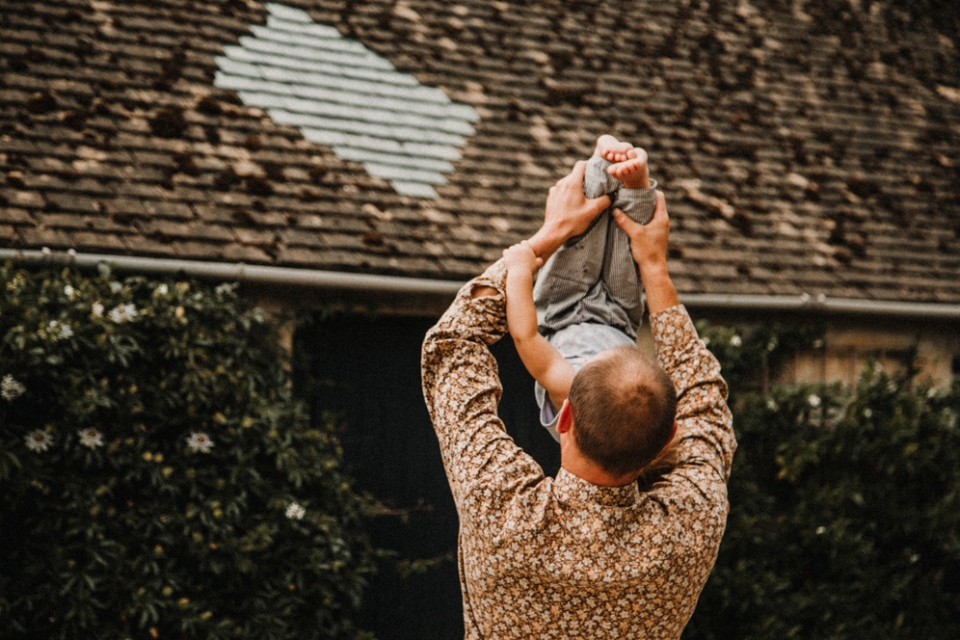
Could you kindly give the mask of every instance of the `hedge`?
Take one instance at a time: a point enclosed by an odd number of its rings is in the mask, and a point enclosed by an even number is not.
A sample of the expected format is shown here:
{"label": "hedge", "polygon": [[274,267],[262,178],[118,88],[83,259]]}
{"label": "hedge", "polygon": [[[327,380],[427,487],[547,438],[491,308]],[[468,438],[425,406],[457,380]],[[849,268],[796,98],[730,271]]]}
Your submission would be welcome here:
{"label": "hedge", "polygon": [[[729,487],[731,510],[716,566],[683,638],[691,640],[736,638],[742,640],[797,638],[805,640],[903,639],[952,640],[960,636],[960,383],[938,388],[918,379],[911,359],[896,373],[869,364],[853,389],[838,385],[775,385],[765,394],[748,373],[761,370],[767,344],[777,332],[763,326],[742,336],[732,328],[700,326],[729,373],[736,434],[739,442]],[[796,348],[815,336],[810,333],[792,341]]]}
{"label": "hedge", "polygon": [[302,405],[293,398],[275,324],[240,298],[232,285],[211,286],[184,280],[118,279],[106,267],[93,277],[72,270],[30,272],[8,264],[0,270],[0,527],[0,638],[353,638],[363,635],[352,623],[373,555],[361,524],[361,506],[342,472],[340,447],[330,423],[311,426]]}

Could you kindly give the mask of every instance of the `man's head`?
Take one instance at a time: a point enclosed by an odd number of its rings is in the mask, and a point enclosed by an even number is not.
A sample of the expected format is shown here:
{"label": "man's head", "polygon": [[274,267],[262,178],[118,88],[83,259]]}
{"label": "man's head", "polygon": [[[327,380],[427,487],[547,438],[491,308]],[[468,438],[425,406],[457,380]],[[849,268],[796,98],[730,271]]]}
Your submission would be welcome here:
{"label": "man's head", "polygon": [[623,477],[638,472],[656,457],[673,436],[677,399],[672,381],[661,367],[635,347],[625,346],[603,351],[583,366],[574,378],[568,397],[573,421],[573,438],[579,452],[613,477]]}

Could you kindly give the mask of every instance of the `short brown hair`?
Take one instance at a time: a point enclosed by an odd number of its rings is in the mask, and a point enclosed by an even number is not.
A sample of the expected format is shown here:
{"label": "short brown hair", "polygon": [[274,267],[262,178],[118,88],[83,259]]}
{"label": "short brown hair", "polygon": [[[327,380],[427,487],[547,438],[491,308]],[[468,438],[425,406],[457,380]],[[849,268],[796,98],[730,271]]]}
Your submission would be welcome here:
{"label": "short brown hair", "polygon": [[672,381],[663,369],[636,347],[624,346],[608,350],[587,362],[574,377],[569,394],[574,423],[574,439],[580,451],[607,472],[616,477],[639,471],[655,459],[670,439],[675,419],[677,399]]}

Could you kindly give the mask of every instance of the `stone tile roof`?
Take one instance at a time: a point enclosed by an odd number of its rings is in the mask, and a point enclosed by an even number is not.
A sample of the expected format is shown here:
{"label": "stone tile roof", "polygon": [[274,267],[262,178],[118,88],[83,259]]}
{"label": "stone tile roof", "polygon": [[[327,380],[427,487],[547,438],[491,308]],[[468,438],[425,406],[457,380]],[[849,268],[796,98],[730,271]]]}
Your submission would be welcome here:
{"label": "stone tile roof", "polygon": [[[465,279],[538,226],[546,190],[577,160],[587,156],[598,133],[609,132],[646,147],[669,204],[674,230],[671,266],[679,289],[686,293],[829,296],[854,299],[960,303],[960,58],[956,16],[936,2],[856,2],[846,0],[658,2],[639,0],[584,1],[290,0],[268,6],[252,0],[193,2],[189,0],[0,0],[0,247],[230,262],[449,280]],[[368,60],[366,79],[349,57]]]}

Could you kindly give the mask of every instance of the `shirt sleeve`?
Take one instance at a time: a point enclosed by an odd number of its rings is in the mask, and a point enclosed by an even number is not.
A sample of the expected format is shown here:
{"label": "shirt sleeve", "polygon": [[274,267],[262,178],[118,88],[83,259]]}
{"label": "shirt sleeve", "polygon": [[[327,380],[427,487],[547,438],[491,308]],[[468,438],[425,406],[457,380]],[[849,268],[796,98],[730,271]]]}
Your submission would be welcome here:
{"label": "shirt sleeve", "polygon": [[703,499],[721,506],[726,510],[726,483],[729,477],[736,442],[732,425],[732,416],[727,404],[727,386],[721,375],[719,363],[700,338],[685,308],[679,304],[649,318],[657,349],[659,361],[673,381],[678,397],[677,411],[679,463],[672,475],[676,481],[682,479]]}
{"label": "shirt sleeve", "polygon": [[[506,334],[505,295],[506,270],[501,260],[462,287],[451,306],[428,332],[423,343],[421,364],[423,390],[428,410],[438,438],[444,466],[462,524],[466,526],[482,518],[488,520],[509,510],[507,504],[525,487],[531,487],[544,477],[539,465],[516,445],[507,433],[497,413],[497,407],[502,393],[497,364],[488,347]],[[497,294],[473,298],[474,290],[483,286],[495,288]]]}

